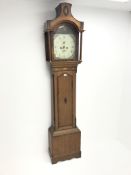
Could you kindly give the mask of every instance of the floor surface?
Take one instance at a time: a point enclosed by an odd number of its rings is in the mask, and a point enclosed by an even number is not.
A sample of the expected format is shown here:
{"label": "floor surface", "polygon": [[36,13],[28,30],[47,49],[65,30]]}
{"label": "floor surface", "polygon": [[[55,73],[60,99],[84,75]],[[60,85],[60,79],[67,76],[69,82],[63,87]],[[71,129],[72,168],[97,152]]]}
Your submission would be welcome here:
{"label": "floor surface", "polygon": [[87,148],[85,147],[82,148],[82,157],[78,159],[73,159],[69,161],[60,162],[54,165],[51,164],[50,161],[48,154],[47,153],[44,157],[41,153],[41,155],[26,155],[18,154],[4,157],[4,151],[3,154],[0,158],[0,175],[53,175],[58,175],[62,174],[62,175],[66,174],[71,175],[73,174],[78,175],[131,175],[131,150],[126,147],[118,141],[108,140],[98,141],[94,141],[90,140]]}

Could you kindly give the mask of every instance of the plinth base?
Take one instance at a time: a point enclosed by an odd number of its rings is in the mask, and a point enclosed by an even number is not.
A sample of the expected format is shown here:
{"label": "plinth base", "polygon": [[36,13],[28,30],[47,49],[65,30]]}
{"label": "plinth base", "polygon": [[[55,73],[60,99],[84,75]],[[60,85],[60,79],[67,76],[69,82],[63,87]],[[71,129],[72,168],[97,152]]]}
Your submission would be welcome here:
{"label": "plinth base", "polygon": [[49,129],[49,153],[51,158],[52,164],[57,163],[59,161],[69,160],[69,159],[73,158],[77,158],[81,157],[80,144],[81,133],[79,129],[77,128],[68,129],[64,130],[54,131],[52,127],[50,128]]}

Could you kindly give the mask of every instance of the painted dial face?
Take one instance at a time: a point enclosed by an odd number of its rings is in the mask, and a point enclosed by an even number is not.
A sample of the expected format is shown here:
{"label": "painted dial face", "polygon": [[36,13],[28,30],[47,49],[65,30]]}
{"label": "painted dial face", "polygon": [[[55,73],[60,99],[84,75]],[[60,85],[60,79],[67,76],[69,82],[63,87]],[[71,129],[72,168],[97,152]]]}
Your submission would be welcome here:
{"label": "painted dial face", "polygon": [[74,35],[72,34],[55,34],[54,37],[54,55],[56,59],[73,59],[75,55],[75,42]]}

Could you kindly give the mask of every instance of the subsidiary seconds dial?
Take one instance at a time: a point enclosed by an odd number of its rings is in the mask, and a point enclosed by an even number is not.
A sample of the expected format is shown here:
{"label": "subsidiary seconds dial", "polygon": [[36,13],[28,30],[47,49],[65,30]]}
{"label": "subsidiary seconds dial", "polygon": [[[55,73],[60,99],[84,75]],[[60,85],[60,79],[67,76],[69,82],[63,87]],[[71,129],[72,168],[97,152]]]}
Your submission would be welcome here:
{"label": "subsidiary seconds dial", "polygon": [[55,34],[54,37],[54,55],[56,59],[70,59],[74,58],[75,54],[75,42],[74,35],[72,34]]}

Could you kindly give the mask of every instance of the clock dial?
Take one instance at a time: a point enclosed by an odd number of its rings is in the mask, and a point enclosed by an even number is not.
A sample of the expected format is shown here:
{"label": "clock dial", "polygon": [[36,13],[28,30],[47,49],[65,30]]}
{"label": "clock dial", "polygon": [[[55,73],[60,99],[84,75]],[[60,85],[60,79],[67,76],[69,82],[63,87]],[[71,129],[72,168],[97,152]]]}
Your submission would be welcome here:
{"label": "clock dial", "polygon": [[72,34],[55,34],[54,37],[54,54],[56,58],[61,59],[69,59],[74,58],[75,54],[75,42],[74,35]]}
{"label": "clock dial", "polygon": [[63,23],[57,28],[56,29],[53,34],[53,51],[52,49],[53,53],[54,59],[58,60],[62,60],[77,59],[78,55],[78,48],[79,34],[77,30],[72,25],[68,23]]}

